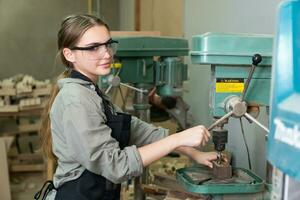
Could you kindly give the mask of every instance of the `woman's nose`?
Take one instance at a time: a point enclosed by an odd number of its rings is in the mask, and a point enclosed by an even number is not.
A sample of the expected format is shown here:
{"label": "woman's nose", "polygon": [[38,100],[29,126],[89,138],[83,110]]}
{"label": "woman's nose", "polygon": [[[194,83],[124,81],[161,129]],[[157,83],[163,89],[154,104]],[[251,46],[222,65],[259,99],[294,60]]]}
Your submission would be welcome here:
{"label": "woman's nose", "polygon": [[110,59],[112,56],[108,48],[107,47],[104,55],[103,58],[108,59]]}

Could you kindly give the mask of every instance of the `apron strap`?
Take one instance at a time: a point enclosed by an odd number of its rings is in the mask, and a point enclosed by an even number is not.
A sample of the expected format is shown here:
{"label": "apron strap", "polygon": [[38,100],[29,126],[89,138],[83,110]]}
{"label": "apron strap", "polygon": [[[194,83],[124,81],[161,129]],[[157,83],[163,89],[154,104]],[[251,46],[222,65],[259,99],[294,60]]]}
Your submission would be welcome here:
{"label": "apron strap", "polygon": [[[42,195],[42,200],[45,200],[49,192],[54,189],[56,190],[55,185],[54,187],[53,181],[49,180],[45,182],[40,190],[34,195],[34,199],[37,200],[39,199],[42,194],[42,193],[44,189],[43,197]],[[45,186],[46,188],[44,191]]]}
{"label": "apron strap", "polygon": [[95,86],[95,90],[99,97],[101,97],[103,102],[104,107],[105,115],[110,117],[113,118],[114,116],[113,112],[114,110],[113,106],[112,106],[111,102],[104,98],[103,94],[102,93],[97,84],[94,84],[91,79],[90,79],[81,73],[73,69],[70,74],[71,79],[72,78],[76,78],[89,82]]}

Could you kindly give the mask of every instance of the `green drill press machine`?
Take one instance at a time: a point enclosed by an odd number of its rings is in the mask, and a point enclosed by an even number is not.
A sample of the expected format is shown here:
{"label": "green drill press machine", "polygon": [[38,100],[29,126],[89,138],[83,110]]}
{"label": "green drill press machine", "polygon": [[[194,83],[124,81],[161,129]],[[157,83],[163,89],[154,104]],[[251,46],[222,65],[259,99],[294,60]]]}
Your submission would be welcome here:
{"label": "green drill press machine", "polygon": [[[211,70],[210,99],[210,110],[212,115],[216,121],[208,128],[211,131],[215,148],[218,153],[218,159],[214,164],[213,170],[205,168],[199,167],[184,168],[177,171],[177,179],[186,190],[195,193],[202,194],[211,199],[266,199],[265,188],[266,188],[265,181],[250,170],[236,166],[232,167],[227,163],[222,163],[222,152],[225,148],[230,131],[235,131],[224,129],[231,118],[240,119],[241,129],[244,136],[244,132],[241,117],[246,118],[249,122],[257,125],[268,132],[268,129],[256,119],[262,106],[267,107],[269,106],[273,38],[269,36],[265,35],[233,34],[215,33],[206,33],[206,34],[194,36],[192,40],[192,50],[190,54],[193,63],[205,67],[210,66]],[[248,152],[248,159],[250,157]],[[251,169],[251,162],[249,163]]]}
{"label": "green drill press machine", "polygon": [[158,95],[162,97],[170,96],[171,97],[176,97],[177,101],[175,109],[167,109],[167,112],[177,120],[181,129],[187,128],[187,113],[188,107],[182,99],[183,87],[182,89],[183,81],[187,80],[187,65],[183,63],[183,57],[188,55],[189,50],[187,40],[181,38],[163,37],[137,36],[125,36],[121,37],[114,37],[113,39],[118,41],[118,48],[114,60],[115,63],[112,67],[112,72],[110,76],[104,77],[101,80],[102,87],[106,87],[108,92],[112,86],[125,86],[135,91],[135,96],[133,106],[137,116],[144,121],[150,122],[148,96],[149,92],[155,87]]}

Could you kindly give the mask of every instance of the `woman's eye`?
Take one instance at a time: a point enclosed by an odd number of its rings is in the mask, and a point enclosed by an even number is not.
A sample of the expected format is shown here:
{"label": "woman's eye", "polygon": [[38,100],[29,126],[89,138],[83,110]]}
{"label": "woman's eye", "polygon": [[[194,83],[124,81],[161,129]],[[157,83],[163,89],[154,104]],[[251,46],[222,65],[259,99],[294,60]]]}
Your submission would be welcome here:
{"label": "woman's eye", "polygon": [[99,48],[99,46],[92,46],[92,48],[91,46],[89,50],[92,51],[97,51]]}

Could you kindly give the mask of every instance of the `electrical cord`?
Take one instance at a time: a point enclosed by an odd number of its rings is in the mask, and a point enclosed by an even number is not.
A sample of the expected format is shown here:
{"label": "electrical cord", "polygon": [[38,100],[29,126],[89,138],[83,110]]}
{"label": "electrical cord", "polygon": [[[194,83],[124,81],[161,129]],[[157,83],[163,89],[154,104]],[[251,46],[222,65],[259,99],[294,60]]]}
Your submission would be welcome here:
{"label": "electrical cord", "polygon": [[244,130],[242,120],[243,119],[239,118],[241,127],[242,134],[246,149],[248,160],[249,167],[250,171],[252,168],[250,155],[248,145],[246,141]]}

